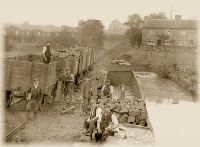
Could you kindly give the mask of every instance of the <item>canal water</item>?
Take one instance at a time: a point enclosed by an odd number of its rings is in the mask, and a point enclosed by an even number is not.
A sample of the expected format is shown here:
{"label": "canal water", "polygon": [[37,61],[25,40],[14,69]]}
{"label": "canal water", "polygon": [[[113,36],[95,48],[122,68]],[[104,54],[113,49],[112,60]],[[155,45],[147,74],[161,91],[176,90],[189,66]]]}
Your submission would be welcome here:
{"label": "canal water", "polygon": [[194,97],[178,85],[173,81],[168,79],[164,79],[158,76],[157,74],[149,72],[134,72],[136,76],[142,92],[144,97],[148,100],[153,101],[167,102],[171,102],[172,100],[177,99],[183,101],[192,101]]}

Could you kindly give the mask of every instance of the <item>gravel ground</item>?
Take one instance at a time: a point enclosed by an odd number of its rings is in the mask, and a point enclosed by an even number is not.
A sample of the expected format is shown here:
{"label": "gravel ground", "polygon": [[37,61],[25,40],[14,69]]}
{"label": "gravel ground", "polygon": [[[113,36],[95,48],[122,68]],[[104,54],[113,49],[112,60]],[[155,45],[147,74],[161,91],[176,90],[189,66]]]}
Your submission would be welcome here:
{"label": "gravel ground", "polygon": [[[34,119],[30,121],[20,130],[10,138],[7,142],[10,143],[29,143],[34,142],[34,143],[57,142],[72,142],[72,143],[77,140],[83,131],[83,125],[85,118],[85,116],[81,116],[80,111],[80,99],[82,88],[82,84],[78,92],[74,92],[74,97],[73,104],[69,105],[68,105],[61,100],[60,101],[56,103],[48,104],[45,106],[43,106],[43,111],[39,111],[37,119]],[[6,128],[6,132],[8,132],[17,126],[25,120],[25,112],[23,111],[9,111],[9,113],[7,112],[5,116],[6,120],[5,124]],[[90,77],[93,81],[92,83],[94,91],[94,96],[96,93],[96,85],[98,85],[103,82],[104,76],[105,75],[101,73],[96,71],[91,72]],[[76,109],[73,114],[67,114],[61,115],[59,111],[63,108],[67,108],[71,106],[71,105],[75,105]],[[99,81],[96,80],[97,74],[98,74]],[[95,96],[91,97],[95,99]]]}

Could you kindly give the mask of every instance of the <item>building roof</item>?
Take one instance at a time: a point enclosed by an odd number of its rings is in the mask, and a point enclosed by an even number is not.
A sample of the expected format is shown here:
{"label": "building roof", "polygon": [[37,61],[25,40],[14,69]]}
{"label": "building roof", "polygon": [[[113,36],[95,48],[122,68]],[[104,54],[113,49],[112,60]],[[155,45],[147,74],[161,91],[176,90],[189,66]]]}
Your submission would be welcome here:
{"label": "building roof", "polygon": [[143,29],[197,29],[198,27],[198,21],[196,20],[177,20],[161,19],[153,19],[149,20],[145,20],[143,25]]}

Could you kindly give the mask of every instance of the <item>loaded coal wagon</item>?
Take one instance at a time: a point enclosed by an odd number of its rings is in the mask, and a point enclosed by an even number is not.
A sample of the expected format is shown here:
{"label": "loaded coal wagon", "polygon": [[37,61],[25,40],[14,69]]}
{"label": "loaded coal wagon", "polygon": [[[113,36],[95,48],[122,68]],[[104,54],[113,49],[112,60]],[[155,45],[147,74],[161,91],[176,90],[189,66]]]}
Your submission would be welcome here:
{"label": "loaded coal wagon", "polygon": [[[142,95],[139,84],[138,83],[131,66],[130,64],[124,61],[120,60],[115,60],[108,68],[108,70],[104,81],[105,83],[108,79],[113,87],[113,94],[112,99],[115,101],[109,101],[106,103],[111,103],[112,109],[112,110],[118,114],[118,118],[120,123],[127,127],[131,130],[132,129],[134,133],[135,131],[136,138],[142,138],[145,140],[149,140],[150,142],[154,142],[153,131],[148,115],[146,107],[146,102]],[[148,136],[146,136],[147,131],[148,132]]]}
{"label": "loaded coal wagon", "polygon": [[81,47],[77,50],[74,49],[74,51],[66,49],[60,50],[56,52],[54,56],[52,61],[57,61],[57,71],[58,73],[61,71],[65,70],[67,67],[71,69],[71,71],[75,76],[75,78],[76,80],[91,71],[92,68],[94,63],[94,52],[92,49],[83,47]]}
{"label": "loaded coal wagon", "polygon": [[24,98],[25,98],[25,94],[27,90],[31,87],[31,83],[32,85],[34,79],[38,79],[44,95],[50,96],[56,84],[57,79],[57,75],[56,70],[57,63],[56,61],[52,62],[49,64],[44,64],[42,58],[42,56],[38,55],[34,55],[30,54],[30,55],[19,56],[6,58],[4,60],[5,65],[4,68],[4,77],[5,81],[4,82],[5,84],[4,88],[7,94],[7,99],[8,104],[12,104],[16,101],[15,97],[19,97],[18,101]]}

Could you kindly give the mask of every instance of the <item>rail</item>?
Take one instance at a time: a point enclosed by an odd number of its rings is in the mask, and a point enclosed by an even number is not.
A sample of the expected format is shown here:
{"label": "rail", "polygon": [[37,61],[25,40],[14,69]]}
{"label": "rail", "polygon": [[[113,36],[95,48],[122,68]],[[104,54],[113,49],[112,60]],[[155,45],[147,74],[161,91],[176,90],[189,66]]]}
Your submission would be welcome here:
{"label": "rail", "polygon": [[11,138],[14,134],[16,134],[18,130],[20,130],[24,125],[25,127],[25,124],[29,121],[25,121],[19,125],[8,133],[5,138],[6,140],[6,141]]}

